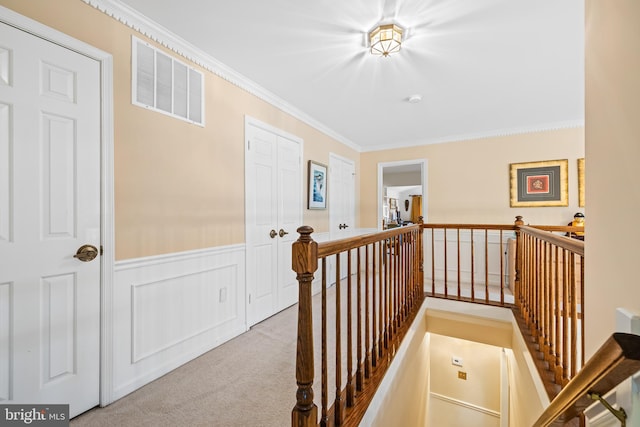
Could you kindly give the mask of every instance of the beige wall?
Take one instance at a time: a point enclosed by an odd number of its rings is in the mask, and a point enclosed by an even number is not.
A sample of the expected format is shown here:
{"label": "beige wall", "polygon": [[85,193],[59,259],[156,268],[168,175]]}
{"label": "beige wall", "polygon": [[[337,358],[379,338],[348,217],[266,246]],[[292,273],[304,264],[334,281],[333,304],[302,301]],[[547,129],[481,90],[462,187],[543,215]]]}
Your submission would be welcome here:
{"label": "beige wall", "polygon": [[[449,398],[475,406],[493,411],[500,412],[501,348],[480,343],[431,333],[430,346],[430,391]],[[454,356],[462,359],[463,366],[458,366],[451,364]],[[458,372],[464,372],[468,375],[466,380],[458,379]]]}
{"label": "beige wall", "polygon": [[[0,4],[105,51],[113,55],[114,71],[115,230],[116,258],[123,259],[240,243],[244,243],[244,117],[248,115],[302,138],[304,142],[304,176],[306,185],[306,165],[309,158],[328,165],[330,151],[356,161],[356,174],[359,169],[359,153],[209,72],[205,72],[205,128],[131,105],[131,35],[146,38],[80,0],[0,0]],[[328,231],[328,211],[311,211],[304,209],[304,222],[319,231]]]}
{"label": "beige wall", "polygon": [[[428,221],[433,222],[482,222],[511,223],[515,215],[523,215],[528,223],[562,224],[569,221],[577,208],[576,159],[583,156],[583,129],[569,129],[360,154],[300,121],[205,70],[206,127],[202,128],[131,105],[130,36],[145,37],[79,0],[0,0],[0,4],[32,18],[112,54],[114,58],[115,210],[116,259],[125,259],[244,242],[244,116],[248,115],[302,138],[304,142],[304,165],[310,159],[328,164],[330,151],[355,161],[360,183],[355,202],[360,208],[360,226],[375,228],[377,200],[377,162],[428,158]],[[569,158],[570,207],[566,208],[509,208],[508,163]],[[320,232],[328,230],[328,210],[312,211],[304,209],[304,222]]]}
{"label": "beige wall", "polygon": [[[514,135],[374,152],[366,152],[361,155],[360,207],[361,223],[362,227],[375,227],[377,222],[377,163],[418,159],[428,159],[428,189],[425,193],[425,200],[428,204],[427,221],[434,223],[512,223],[516,215],[522,215],[527,223],[565,225],[572,220],[575,212],[579,211],[577,194],[577,159],[584,156],[584,130],[580,128],[567,129]],[[514,163],[558,159],[569,159],[569,206],[548,208],[510,208],[509,203],[509,164]]]}
{"label": "beige wall", "polygon": [[638,254],[637,246],[640,239],[640,229],[637,224],[640,210],[640,188],[637,184],[640,153],[640,44],[640,3],[636,0],[586,0],[586,160],[586,197],[589,234],[586,249],[585,293],[586,305],[586,354],[591,355],[615,329],[614,314],[618,306],[640,313],[640,287],[637,274]]}

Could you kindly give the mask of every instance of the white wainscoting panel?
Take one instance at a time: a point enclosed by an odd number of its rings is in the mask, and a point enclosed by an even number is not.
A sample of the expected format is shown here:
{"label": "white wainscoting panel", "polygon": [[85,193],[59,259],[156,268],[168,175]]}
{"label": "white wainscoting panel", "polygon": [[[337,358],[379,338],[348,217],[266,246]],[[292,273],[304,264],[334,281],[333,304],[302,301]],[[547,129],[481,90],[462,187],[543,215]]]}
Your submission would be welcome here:
{"label": "white wainscoting panel", "polygon": [[115,262],[114,298],[113,397],[117,399],[238,335],[246,331],[245,294],[245,248],[243,244],[188,252]]}

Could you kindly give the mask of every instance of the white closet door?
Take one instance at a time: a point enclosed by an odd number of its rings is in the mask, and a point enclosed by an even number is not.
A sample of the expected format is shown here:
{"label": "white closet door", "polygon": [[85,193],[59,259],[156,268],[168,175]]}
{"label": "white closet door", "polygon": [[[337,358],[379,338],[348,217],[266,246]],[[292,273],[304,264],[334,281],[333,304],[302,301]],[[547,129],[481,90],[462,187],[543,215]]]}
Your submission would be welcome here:
{"label": "white closet door", "polygon": [[338,238],[342,235],[347,235],[355,226],[355,166],[354,161],[331,154],[329,168],[329,200],[330,230],[332,237]]}
{"label": "white closet door", "polygon": [[[329,165],[329,188],[328,186],[329,197],[330,235],[331,239],[337,239],[349,237],[355,227],[355,206],[354,202],[355,194],[355,165],[353,161],[333,154],[331,154]],[[347,276],[347,253],[340,254],[340,277],[343,278]],[[333,257],[329,261],[329,283],[335,282],[335,267]]]}
{"label": "white closet door", "polygon": [[250,122],[246,127],[246,219],[248,322],[250,326],[297,302],[298,298],[298,287],[296,277],[291,267],[291,245],[297,238],[296,230],[302,223],[302,142],[283,135],[268,127]]}
{"label": "white closet door", "polygon": [[100,257],[83,262],[73,256],[82,245],[91,244],[97,251],[100,246],[100,68],[98,62],[35,36],[0,23],[0,188],[0,401],[18,403],[69,403],[71,417],[99,404],[100,286]]}
{"label": "white closet door", "polygon": [[293,271],[291,262],[292,256],[292,244],[298,237],[296,230],[302,223],[302,185],[301,150],[300,143],[280,136],[278,142],[278,220],[278,298],[277,311],[281,310],[298,302],[298,284],[295,272]]}
{"label": "white closet door", "polygon": [[252,125],[247,127],[247,158],[246,181],[247,191],[246,210],[247,234],[246,239],[247,249],[247,271],[248,325],[252,325],[272,315],[277,301],[278,253],[278,242],[277,229],[278,217],[277,180],[278,176],[277,165],[277,136],[272,133]]}

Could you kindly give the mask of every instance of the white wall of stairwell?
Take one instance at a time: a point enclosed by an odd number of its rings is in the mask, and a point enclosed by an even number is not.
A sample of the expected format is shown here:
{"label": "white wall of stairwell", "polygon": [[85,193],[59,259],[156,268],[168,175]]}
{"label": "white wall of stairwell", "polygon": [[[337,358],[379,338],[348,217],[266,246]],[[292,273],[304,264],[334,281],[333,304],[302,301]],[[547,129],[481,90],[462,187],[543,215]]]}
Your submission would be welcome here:
{"label": "white wall of stairwell", "polygon": [[[433,298],[427,298],[397,352],[360,425],[375,426],[401,425],[424,426],[464,425],[483,426],[531,426],[549,402],[546,392],[511,311],[504,308]],[[459,371],[466,373],[466,380],[458,378]]]}
{"label": "white wall of stairwell", "polygon": [[424,303],[402,342],[389,368],[375,394],[360,424],[362,426],[378,427],[395,426],[427,426],[427,406],[430,362],[429,355],[429,336],[426,329],[425,314],[428,307]]}
{"label": "white wall of stairwell", "polygon": [[116,262],[113,299],[114,305],[112,367],[113,400],[118,399],[209,350],[246,331],[245,294],[245,245],[234,245]]}

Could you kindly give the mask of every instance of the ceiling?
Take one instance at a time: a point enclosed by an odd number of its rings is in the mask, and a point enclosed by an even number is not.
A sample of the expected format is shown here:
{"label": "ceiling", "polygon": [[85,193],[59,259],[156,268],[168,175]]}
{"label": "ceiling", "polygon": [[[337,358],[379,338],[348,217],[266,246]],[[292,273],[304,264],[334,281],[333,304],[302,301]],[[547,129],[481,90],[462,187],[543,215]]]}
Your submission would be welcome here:
{"label": "ceiling", "polygon": [[[331,131],[334,137],[363,151],[426,144],[584,125],[584,0],[229,0],[184,0],[178,1],[120,0],[277,97]],[[400,52],[389,57],[371,56],[365,34],[378,24],[392,21],[405,28],[405,39]],[[416,93],[423,97],[420,103],[409,103],[408,98]]]}

